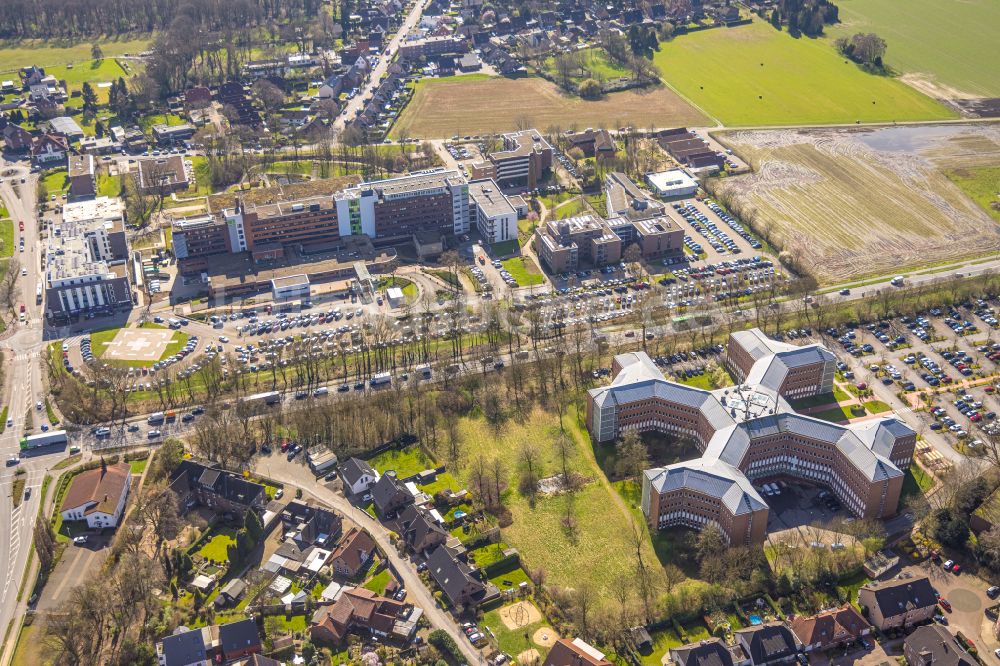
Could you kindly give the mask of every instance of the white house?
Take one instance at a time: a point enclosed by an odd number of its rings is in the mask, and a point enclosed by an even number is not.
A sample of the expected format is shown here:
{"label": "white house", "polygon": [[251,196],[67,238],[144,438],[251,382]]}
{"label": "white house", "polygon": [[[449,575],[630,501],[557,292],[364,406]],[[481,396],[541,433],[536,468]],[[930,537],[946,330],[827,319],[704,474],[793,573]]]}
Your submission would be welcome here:
{"label": "white house", "polygon": [[365,461],[352,457],[340,466],[340,472],[343,483],[345,487],[350,489],[351,494],[359,494],[368,491],[380,478],[378,473]]}
{"label": "white house", "polygon": [[128,497],[131,473],[129,463],[120,463],[113,465],[100,467],[80,473],[73,480],[62,503],[61,514],[64,521],[76,521],[85,520],[89,528],[95,529],[111,527],[116,527],[122,515]]}

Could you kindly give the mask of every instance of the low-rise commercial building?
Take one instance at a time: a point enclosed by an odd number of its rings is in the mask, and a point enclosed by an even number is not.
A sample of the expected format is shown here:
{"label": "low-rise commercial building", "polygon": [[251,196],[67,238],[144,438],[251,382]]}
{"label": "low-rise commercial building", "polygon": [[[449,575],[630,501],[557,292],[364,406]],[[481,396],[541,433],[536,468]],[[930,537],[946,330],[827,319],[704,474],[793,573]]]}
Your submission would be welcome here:
{"label": "low-rise commercial building", "polygon": [[157,124],[152,126],[152,133],[155,141],[161,145],[172,145],[186,140],[192,137],[195,132],[195,126],[185,123],[175,125]]}
{"label": "low-rise commercial building", "polygon": [[189,172],[190,166],[180,154],[166,157],[158,157],[139,160],[136,177],[139,188],[144,193],[165,196],[171,193],[188,189],[191,178]]}
{"label": "low-rise commercial building", "polygon": [[716,524],[731,543],[758,544],[764,540],[769,508],[752,483],[780,477],[792,477],[828,487],[854,515],[865,518],[887,517],[896,514],[905,469],[910,465],[917,435],[893,416],[842,426],[793,412],[785,397],[811,395],[826,391],[834,356],[819,345],[776,350],[762,345],[759,330],[732,335],[730,346],[757,358],[739,386],[710,392],[667,381],[651,359],[643,352],[616,355],[613,366],[615,376],[610,386],[590,390],[587,402],[587,424],[592,437],[599,442],[610,442],[628,431],[655,431],[694,441],[703,453],[701,458],[649,470],[643,474],[642,509],[653,530],[680,525],[699,529]]}
{"label": "low-rise commercial building", "polygon": [[60,510],[63,520],[72,521],[86,521],[88,527],[92,529],[111,528],[116,527],[122,515],[128,497],[131,472],[129,463],[120,463],[113,465],[103,465],[95,469],[85,471],[75,476],[67,491]]}
{"label": "low-rise commercial building", "polygon": [[68,203],[64,206],[62,221],[53,227],[47,241],[45,260],[45,308],[47,317],[60,322],[85,314],[104,313],[130,309],[135,303],[127,270],[128,248],[124,225],[124,209],[120,200],[106,197],[99,197],[91,200]]}
{"label": "low-rise commercial building", "polygon": [[646,174],[645,177],[646,181],[655,193],[665,198],[684,197],[693,196],[697,191],[699,186],[698,181],[693,178],[685,171],[681,169],[670,170]]}

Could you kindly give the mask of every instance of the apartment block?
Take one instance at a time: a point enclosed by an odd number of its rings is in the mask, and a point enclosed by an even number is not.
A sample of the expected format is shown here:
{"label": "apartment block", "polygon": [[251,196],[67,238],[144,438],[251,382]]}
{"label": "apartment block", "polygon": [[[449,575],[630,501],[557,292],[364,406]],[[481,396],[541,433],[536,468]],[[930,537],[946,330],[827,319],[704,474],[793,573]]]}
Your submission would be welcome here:
{"label": "apartment block", "polygon": [[[842,426],[795,413],[785,398],[822,393],[833,356],[819,344],[802,347],[778,346],[755,329],[730,337],[730,354],[746,373],[739,386],[709,392],[668,381],[644,352],[617,355],[613,367],[615,376],[610,386],[589,391],[587,405],[587,427],[596,442],[610,442],[629,431],[657,431],[693,441],[702,452],[702,458],[644,471],[641,508],[653,530],[679,525],[699,529],[716,524],[733,544],[760,544],[766,535],[768,506],[754,486],[778,478],[793,478],[829,488],[854,515],[863,518],[882,518],[896,514],[905,470],[911,463],[917,434],[893,416]],[[747,369],[745,356],[757,359]]]}
{"label": "apartment block", "polygon": [[508,199],[500,190],[496,182],[491,179],[473,181],[469,183],[469,196],[474,215],[475,224],[484,241],[490,244],[516,239],[518,234],[518,214]]}
{"label": "apartment block", "polygon": [[127,269],[128,247],[124,226],[125,215],[122,203],[119,199],[100,197],[90,200],[65,204],[61,222],[54,225],[48,238],[45,259],[45,302],[46,316],[58,322],[64,322],[85,314],[103,314],[129,309],[135,304]]}
{"label": "apartment block", "polygon": [[70,155],[68,159],[69,195],[74,198],[92,197],[96,195],[96,174],[94,155],[84,154],[82,155]]}

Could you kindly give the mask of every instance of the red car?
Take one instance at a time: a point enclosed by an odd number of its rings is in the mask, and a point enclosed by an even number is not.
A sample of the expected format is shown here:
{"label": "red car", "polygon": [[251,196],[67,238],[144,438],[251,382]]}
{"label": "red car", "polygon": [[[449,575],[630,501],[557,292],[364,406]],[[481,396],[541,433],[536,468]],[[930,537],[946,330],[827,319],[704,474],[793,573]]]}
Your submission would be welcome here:
{"label": "red car", "polygon": [[281,452],[286,452],[291,446],[291,441],[285,441],[281,444],[280,448]]}
{"label": "red car", "polygon": [[19,221],[19,230],[23,232],[24,230],[24,224],[23,220],[21,221]]}
{"label": "red car", "polygon": [[864,382],[860,382],[856,384],[856,388],[859,390],[865,390],[868,388],[866,383]]}
{"label": "red car", "polygon": [[952,607],[950,603],[946,599],[939,596],[938,599],[938,605],[942,607],[945,611],[950,612],[952,611]]}

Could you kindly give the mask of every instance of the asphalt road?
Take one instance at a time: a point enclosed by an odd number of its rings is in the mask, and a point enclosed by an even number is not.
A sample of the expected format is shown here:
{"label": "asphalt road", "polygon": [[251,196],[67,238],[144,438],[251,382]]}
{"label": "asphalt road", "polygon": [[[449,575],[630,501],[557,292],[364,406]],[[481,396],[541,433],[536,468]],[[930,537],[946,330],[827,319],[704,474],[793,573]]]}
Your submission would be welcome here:
{"label": "asphalt road", "polygon": [[366,99],[370,97],[381,82],[381,78],[387,71],[389,65],[395,56],[401,43],[409,32],[419,21],[428,0],[418,0],[412,7],[398,30],[380,56],[379,62],[370,74],[369,78],[364,85],[358,92],[346,105],[334,121],[332,128],[334,136],[339,135],[345,128],[348,120],[355,118],[359,110],[363,109]]}
{"label": "asphalt road", "polygon": [[[40,236],[35,210],[35,176],[24,166],[5,166],[0,172],[0,194],[14,223],[15,245],[21,235],[25,240],[25,250],[13,253],[28,274],[18,279],[21,285],[21,301],[26,307],[27,321],[23,324],[16,321],[11,323],[0,344],[6,357],[4,398],[12,424],[0,437],[0,455],[6,460],[19,453],[19,441],[24,432],[25,416],[30,410],[36,428],[40,423],[40,415],[33,404],[45,394],[44,373],[40,360],[43,347],[43,315],[41,306],[35,304],[35,290],[41,279]],[[0,631],[6,631],[7,625],[25,609],[25,600],[17,602],[16,597],[31,549],[32,533],[39,506],[41,482],[53,457],[43,453],[23,458],[19,466],[4,467],[0,475],[0,556],[0,574],[3,600],[0,604]],[[14,509],[11,497],[11,489],[17,468],[25,470],[26,483],[31,489],[31,498]],[[5,661],[18,633],[12,631],[12,639],[5,643],[1,662]],[[18,222],[23,220],[26,226],[23,234],[18,231]]]}

